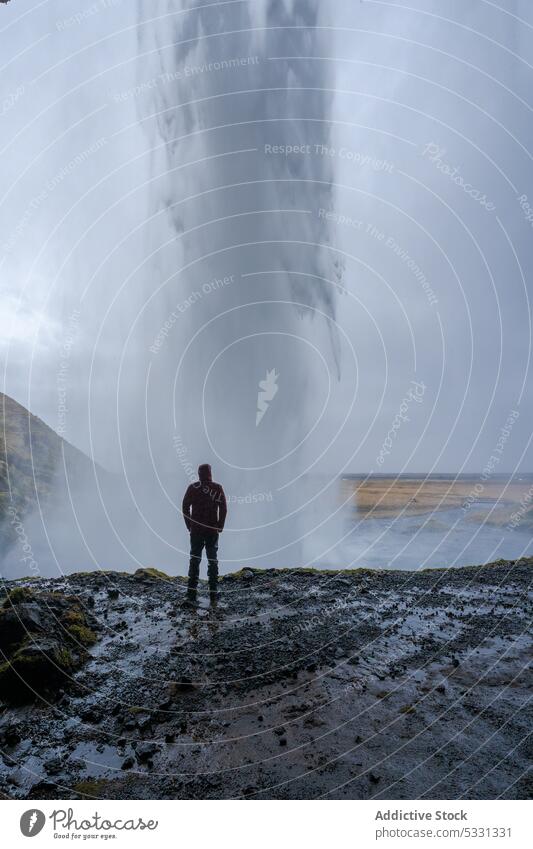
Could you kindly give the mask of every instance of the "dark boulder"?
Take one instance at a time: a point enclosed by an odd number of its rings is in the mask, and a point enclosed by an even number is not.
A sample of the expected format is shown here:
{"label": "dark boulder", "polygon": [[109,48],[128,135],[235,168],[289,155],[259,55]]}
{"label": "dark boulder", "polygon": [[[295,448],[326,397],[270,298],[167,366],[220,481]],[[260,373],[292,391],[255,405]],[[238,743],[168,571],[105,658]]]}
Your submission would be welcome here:
{"label": "dark boulder", "polygon": [[16,587],[8,595],[0,612],[0,647],[4,662],[0,664],[0,698],[3,702],[18,704],[30,702],[39,697],[48,699],[52,696],[62,695],[62,691],[70,683],[72,674],[88,659],[87,647],[96,642],[97,636],[93,630],[94,620],[91,614],[82,609],[77,597]]}
{"label": "dark boulder", "polygon": [[138,762],[145,763],[151,760],[158,750],[157,744],[151,742],[147,742],[141,744],[137,746],[136,751],[136,755]]}
{"label": "dark boulder", "polygon": [[22,704],[40,697],[44,698],[68,683],[70,673],[74,671],[75,663],[73,656],[69,649],[61,645],[54,639],[45,638],[39,642],[29,642],[18,648],[11,658],[0,667],[0,695],[3,700],[15,704]]}

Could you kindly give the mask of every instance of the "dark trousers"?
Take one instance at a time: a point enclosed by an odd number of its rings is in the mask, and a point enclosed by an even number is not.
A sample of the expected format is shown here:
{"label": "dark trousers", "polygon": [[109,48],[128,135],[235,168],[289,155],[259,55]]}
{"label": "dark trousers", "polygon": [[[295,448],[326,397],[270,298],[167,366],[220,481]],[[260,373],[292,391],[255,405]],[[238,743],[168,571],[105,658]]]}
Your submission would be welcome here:
{"label": "dark trousers", "polygon": [[202,553],[205,546],[208,563],[208,573],[209,589],[211,593],[216,593],[217,589],[218,573],[218,561],[217,557],[218,549],[218,533],[212,532],[193,531],[190,535],[190,561],[188,579],[188,591],[194,594],[197,590]]}

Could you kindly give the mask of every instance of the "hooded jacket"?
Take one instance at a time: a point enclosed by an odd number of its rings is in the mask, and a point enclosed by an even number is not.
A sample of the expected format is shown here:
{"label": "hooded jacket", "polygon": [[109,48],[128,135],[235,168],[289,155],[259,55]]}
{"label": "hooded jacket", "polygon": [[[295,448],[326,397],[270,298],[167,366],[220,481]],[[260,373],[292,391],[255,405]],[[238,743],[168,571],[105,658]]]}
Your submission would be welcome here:
{"label": "hooded jacket", "polygon": [[202,464],[198,468],[199,480],[188,487],[182,503],[182,511],[185,523],[189,532],[206,533],[217,533],[223,530],[227,512],[226,498],[222,485],[212,481],[211,467],[207,464]]}

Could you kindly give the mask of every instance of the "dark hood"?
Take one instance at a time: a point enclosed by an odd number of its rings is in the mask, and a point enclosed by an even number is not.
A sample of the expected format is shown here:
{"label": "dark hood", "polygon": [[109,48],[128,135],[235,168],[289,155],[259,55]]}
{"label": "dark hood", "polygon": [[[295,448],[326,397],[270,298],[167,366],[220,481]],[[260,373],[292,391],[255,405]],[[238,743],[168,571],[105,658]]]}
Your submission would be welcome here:
{"label": "dark hood", "polygon": [[202,482],[207,482],[212,480],[212,472],[210,464],[201,464],[198,469],[199,480]]}

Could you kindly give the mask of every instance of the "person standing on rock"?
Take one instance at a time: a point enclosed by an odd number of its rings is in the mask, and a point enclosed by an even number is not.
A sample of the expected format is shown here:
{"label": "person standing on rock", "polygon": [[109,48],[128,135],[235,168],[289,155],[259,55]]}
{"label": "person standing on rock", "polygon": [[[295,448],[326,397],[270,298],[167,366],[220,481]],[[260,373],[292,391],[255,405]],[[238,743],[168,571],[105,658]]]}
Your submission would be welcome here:
{"label": "person standing on rock", "polygon": [[222,485],[213,481],[210,464],[201,464],[198,469],[199,480],[188,487],[183,500],[182,511],[185,523],[190,535],[190,559],[186,605],[193,606],[197,601],[197,591],[202,553],[205,546],[208,563],[208,579],[211,605],[215,607],[217,603],[218,561],[218,545],[219,535],[223,530],[227,513],[226,497]]}

